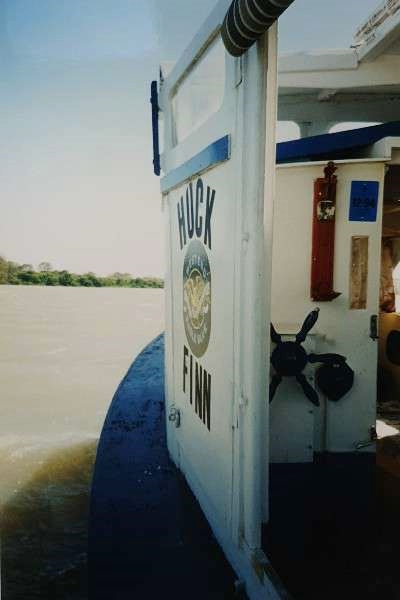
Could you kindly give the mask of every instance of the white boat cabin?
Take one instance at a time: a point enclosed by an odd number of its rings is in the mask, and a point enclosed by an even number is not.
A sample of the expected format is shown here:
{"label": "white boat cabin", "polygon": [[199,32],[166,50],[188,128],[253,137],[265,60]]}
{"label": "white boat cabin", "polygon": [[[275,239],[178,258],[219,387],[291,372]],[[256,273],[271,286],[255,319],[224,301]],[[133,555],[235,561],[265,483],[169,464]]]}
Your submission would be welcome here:
{"label": "white boat cabin", "polygon": [[[307,344],[311,353],[335,353],[345,356],[354,374],[348,382],[344,381],[343,397],[320,394],[320,407],[314,407],[299,388],[295,392],[292,380],[285,381],[278,390],[271,406],[271,461],[303,462],[312,461],[315,452],[352,452],[370,448],[375,438],[376,402],[384,403],[400,397],[400,344],[400,295],[399,278],[400,220],[400,122],[366,128],[319,136],[278,144],[277,151],[276,190],[273,225],[273,245],[271,291],[271,319],[277,330],[290,340],[300,328],[303,317],[317,305],[320,309],[318,321],[310,332]],[[330,160],[335,166],[334,232],[331,249],[323,235],[329,221],[322,215],[320,222],[322,240],[315,239],[315,226],[319,217],[314,215],[315,182],[325,177],[324,170]],[[338,296],[328,299],[312,297],[312,268],[320,260],[327,276],[327,254],[331,259],[331,282],[325,281],[323,274],[317,274]],[[314,363],[306,367],[308,381],[315,387],[321,365]],[[300,397],[294,410],[292,402],[293,392]],[[286,440],[281,439],[284,428],[289,436]]]}
{"label": "white boat cabin", "polygon": [[[341,553],[355,551],[347,536],[355,525],[358,544],[369,534],[362,519],[370,509],[371,475],[375,461],[376,403],[400,397],[400,251],[400,123],[394,123],[275,144],[277,85],[276,24],[258,32],[256,44],[246,46],[231,30],[236,3],[221,0],[167,78],[159,82],[159,100],[153,83],[153,125],[160,107],[164,128],[163,151],[159,158],[155,131],[155,172],[162,171],[161,186],[167,235],[166,314],[166,400],[168,447],[172,458],[187,480],[238,576],[238,590],[243,588],[251,600],[288,597],[286,587],[305,597],[333,598],[340,576],[327,592],[328,565],[341,573],[341,565],[321,549],[320,538],[339,533]],[[326,558],[311,577],[314,566],[307,553],[307,549]],[[317,592],[313,597],[308,586],[313,578]],[[281,10],[291,2],[280,2]]]}

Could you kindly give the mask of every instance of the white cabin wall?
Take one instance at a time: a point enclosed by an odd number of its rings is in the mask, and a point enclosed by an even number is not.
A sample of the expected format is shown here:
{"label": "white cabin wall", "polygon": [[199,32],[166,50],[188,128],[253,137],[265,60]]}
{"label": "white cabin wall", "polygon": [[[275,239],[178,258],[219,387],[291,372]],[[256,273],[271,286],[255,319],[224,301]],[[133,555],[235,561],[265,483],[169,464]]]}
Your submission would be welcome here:
{"label": "white cabin wall", "polygon": [[[325,164],[285,165],[277,167],[273,246],[272,289],[272,309],[271,318],[277,330],[294,331],[299,329],[306,314],[316,306],[320,307],[319,319],[315,329],[315,352],[332,352],[344,355],[355,372],[354,388],[336,404],[321,397],[321,408],[315,411],[314,432],[314,451],[353,452],[358,442],[368,440],[371,426],[375,424],[377,355],[377,342],[370,339],[369,332],[370,316],[378,313],[381,237],[381,225],[384,172],[384,162],[366,162],[339,164],[336,174],[338,178],[335,245],[334,290],[342,294],[332,302],[313,302],[310,298],[310,286],[312,239],[313,183],[316,178],[322,177]],[[367,308],[363,310],[349,310],[351,236],[369,236],[368,283]],[[371,180],[380,182],[377,223],[353,222],[348,221],[351,180]],[[297,383],[292,380],[291,384],[297,392]],[[324,430],[325,417],[327,430],[325,435]],[[279,396],[273,402],[279,402]]]}

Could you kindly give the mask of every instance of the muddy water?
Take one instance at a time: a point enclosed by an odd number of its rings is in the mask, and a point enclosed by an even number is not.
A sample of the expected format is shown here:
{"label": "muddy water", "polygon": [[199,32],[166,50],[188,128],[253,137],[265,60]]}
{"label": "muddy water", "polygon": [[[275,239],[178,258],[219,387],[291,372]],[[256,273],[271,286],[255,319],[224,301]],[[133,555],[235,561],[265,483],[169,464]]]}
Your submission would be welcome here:
{"label": "muddy water", "polygon": [[0,476],[2,600],[13,600],[31,598],[80,600],[87,597],[86,580],[86,549],[88,504],[91,478],[97,442],[105,415],[115,390],[134,358],[145,344],[163,330],[163,290],[16,287],[0,285]]}

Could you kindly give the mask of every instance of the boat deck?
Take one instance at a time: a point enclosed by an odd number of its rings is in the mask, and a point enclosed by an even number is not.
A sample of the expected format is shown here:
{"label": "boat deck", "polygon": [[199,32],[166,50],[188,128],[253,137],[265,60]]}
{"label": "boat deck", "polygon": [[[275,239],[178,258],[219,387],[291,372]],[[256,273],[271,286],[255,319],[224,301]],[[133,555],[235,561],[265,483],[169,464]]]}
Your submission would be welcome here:
{"label": "boat deck", "polygon": [[[89,532],[89,599],[94,600],[124,600],[133,595],[144,600],[169,596],[179,599],[223,600],[235,597],[235,574],[226,560],[196,500],[179,472],[169,459],[166,444],[163,367],[164,345],[162,335],[149,345],[135,361],[117,390],[107,416],[99,444],[93,480]],[[378,440],[377,465],[371,454],[362,453],[348,457],[321,455],[312,465],[272,465],[270,484],[270,523],[264,529],[264,548],[282,581],[296,600],[332,600],[343,597],[367,600],[400,600],[400,572],[398,568],[398,541],[400,534],[400,436],[397,432],[400,414],[393,411],[379,416],[384,427],[393,427],[394,434]]]}
{"label": "boat deck", "polygon": [[169,459],[166,442],[164,399],[164,341],[161,335],[147,347],[134,362],[116,392],[105,421],[98,448],[92,487],[89,532],[88,566],[89,570],[89,599],[94,600],[125,600],[132,597],[148,600],[168,597],[185,600],[219,600],[233,598],[235,574],[226,560],[196,500],[179,472]]}
{"label": "boat deck", "polygon": [[398,540],[400,536],[400,404],[381,410],[377,424],[378,436],[376,456],[364,453],[348,455],[320,455],[312,465],[271,465],[270,482],[270,523],[264,528],[264,548],[272,563],[295,600],[335,600],[346,597],[363,600],[400,600],[400,573],[398,567]]}

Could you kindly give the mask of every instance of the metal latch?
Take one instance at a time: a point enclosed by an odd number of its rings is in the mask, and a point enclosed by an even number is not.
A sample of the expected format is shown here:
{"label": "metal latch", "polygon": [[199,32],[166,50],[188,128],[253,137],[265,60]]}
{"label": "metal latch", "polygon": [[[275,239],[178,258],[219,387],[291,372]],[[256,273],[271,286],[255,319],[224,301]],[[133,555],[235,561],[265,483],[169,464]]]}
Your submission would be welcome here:
{"label": "metal latch", "polygon": [[171,422],[175,423],[175,428],[179,428],[181,423],[181,419],[180,410],[178,409],[173,405],[172,405],[169,412],[168,419]]}
{"label": "metal latch", "polygon": [[378,330],[378,316],[376,315],[371,315],[370,320],[370,339],[375,340],[379,339]]}

